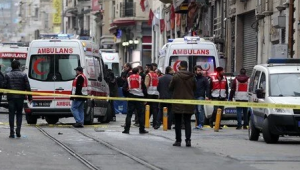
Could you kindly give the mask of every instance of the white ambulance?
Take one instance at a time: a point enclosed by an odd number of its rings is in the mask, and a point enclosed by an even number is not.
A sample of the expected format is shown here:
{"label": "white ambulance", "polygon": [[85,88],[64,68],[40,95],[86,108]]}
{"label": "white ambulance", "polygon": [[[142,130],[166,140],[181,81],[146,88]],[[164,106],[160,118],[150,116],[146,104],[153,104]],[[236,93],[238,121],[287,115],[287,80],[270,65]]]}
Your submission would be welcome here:
{"label": "white ambulance", "polygon": [[[194,66],[200,65],[204,71],[206,71],[210,74],[216,73],[215,72],[216,67],[219,67],[219,57],[218,52],[214,43],[203,38],[197,37],[186,37],[182,38],[178,38],[164,45],[160,52],[160,55],[158,65],[158,67],[164,74],[166,67],[170,66],[175,70],[173,71],[178,71],[178,66],[179,68],[180,61],[188,61],[188,69],[190,72],[194,72]],[[213,110],[213,106],[206,106],[205,109],[206,122],[210,118]]]}
{"label": "white ambulance", "polygon": [[[11,66],[11,62],[14,60],[19,60],[19,61],[21,65],[21,70],[23,71],[25,67],[25,64],[27,56],[28,47],[20,47],[16,45],[3,45],[1,46],[0,47],[0,61],[1,71],[3,74],[4,75],[12,70]],[[9,108],[8,107],[7,99],[6,95],[2,95],[1,107]]]}
{"label": "white ambulance", "polygon": [[104,49],[106,50],[100,49],[100,53],[104,63],[105,64],[108,66],[108,69],[111,69],[115,76],[120,76],[120,62],[118,53],[117,53],[113,50]]}
{"label": "white ambulance", "polygon": [[[90,96],[109,96],[109,88],[104,79],[104,64],[99,54],[99,50],[96,44],[89,41],[86,41],[74,39],[51,39],[49,40],[35,40],[31,42],[28,52],[28,59],[26,63],[25,71],[28,75],[32,91],[53,94],[71,94],[72,82],[76,75],[74,69],[79,66],[84,67],[84,73],[88,79],[88,92]],[[49,124],[54,124],[58,122],[59,118],[68,117],[72,117],[72,114],[70,110],[71,102],[68,97],[38,96],[33,96],[33,100],[31,104],[26,104],[25,110],[27,122],[29,124],[36,124],[38,118],[45,118]],[[88,99],[85,104],[85,124],[92,124],[95,116],[101,122],[109,122],[111,119],[111,108],[108,100],[96,100]]]}

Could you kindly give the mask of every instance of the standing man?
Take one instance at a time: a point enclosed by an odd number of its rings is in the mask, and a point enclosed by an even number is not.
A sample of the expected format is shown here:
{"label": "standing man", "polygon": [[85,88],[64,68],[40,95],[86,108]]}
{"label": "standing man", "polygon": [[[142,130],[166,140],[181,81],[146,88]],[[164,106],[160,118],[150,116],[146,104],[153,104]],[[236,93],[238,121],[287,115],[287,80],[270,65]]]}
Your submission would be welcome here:
{"label": "standing man", "polygon": [[[212,76],[211,79],[210,87],[211,91],[211,99],[217,101],[226,101],[228,98],[228,87],[227,78],[223,75],[224,73],[224,71],[222,67],[216,67],[217,75]],[[210,120],[210,127],[213,128],[213,124],[216,119],[217,110],[220,108],[221,110],[222,108],[222,113],[223,115],[224,106],[214,106],[214,108],[211,119]],[[222,129],[221,125],[220,128],[221,129]]]}
{"label": "standing man", "polygon": [[[108,69],[108,65],[105,65],[105,70],[106,68],[105,73],[106,73],[105,77],[105,80],[109,86],[110,96],[111,97],[118,97],[118,87],[116,78],[112,70],[110,69]],[[110,106],[112,110],[112,114],[111,121],[116,121],[115,109],[114,105],[114,101],[112,100],[109,101],[110,105]]]}
{"label": "standing man", "polygon": [[[25,95],[13,94],[7,94],[7,98],[9,106],[9,116],[10,134],[9,138],[14,138],[14,118],[16,113],[17,122],[16,135],[18,138],[21,137],[21,133],[22,118],[22,114],[25,97]],[[8,89],[15,90],[27,91],[31,91],[31,90],[27,75],[23,73],[20,69],[20,63],[18,60],[14,60],[11,64],[12,69],[13,70],[5,75],[4,83],[4,87]],[[31,94],[27,96],[29,103],[30,104],[31,104],[32,98]]]}
{"label": "standing man", "polygon": [[[84,127],[84,104],[86,99],[85,98],[73,97],[70,99],[74,101],[72,101],[71,111],[73,115],[76,122],[76,123],[72,126],[76,128],[80,128]],[[76,77],[73,81],[72,86],[72,95],[88,95],[87,88],[87,83],[88,85],[87,79],[83,73],[83,68],[80,66],[73,70],[77,71],[76,72]]]}
{"label": "standing man", "polygon": [[[158,85],[158,76],[154,70],[152,65],[150,65],[149,68],[149,73],[146,75],[145,80],[145,85],[147,89],[147,97],[150,99],[158,99],[159,93],[157,89]],[[153,115],[153,127],[154,129],[158,129],[159,128],[158,115],[158,103],[156,102],[149,102],[150,108],[150,115]]]}
{"label": "standing man", "polygon": [[[144,97],[146,92],[146,88],[144,84],[142,83],[142,79],[140,75],[138,73],[139,69],[138,68],[134,68],[132,71],[132,75],[131,75],[127,78],[127,82],[125,84],[123,88],[124,91],[128,91],[128,97],[133,98],[142,98]],[[126,117],[126,121],[124,129],[125,130],[121,133],[129,134],[131,124],[131,120],[133,112],[134,112],[136,109],[139,115],[139,133],[141,134],[145,134],[149,132],[145,130],[145,118],[144,107],[143,102],[137,101],[128,101],[128,112]]]}
{"label": "standing man", "polygon": [[[202,75],[202,68],[200,65],[196,65],[194,69],[195,73],[196,85],[195,98],[199,100],[207,100],[209,95],[209,83],[207,78]],[[204,107],[203,105],[200,105],[196,106],[196,114],[197,124],[196,129],[203,129],[205,113],[204,112]]]}
{"label": "standing man", "polygon": [[132,73],[132,67],[130,63],[126,63],[123,68],[124,70],[125,73],[126,71],[126,78],[128,78]]}
{"label": "standing man", "polygon": [[[173,94],[172,98],[175,99],[194,99],[194,92],[196,89],[196,82],[194,76],[194,74],[188,71],[187,70],[188,64],[185,60],[180,62],[179,70],[174,76],[172,79],[169,87]],[[179,104],[173,104],[172,107],[174,115],[175,121],[175,126],[176,142],[172,145],[175,146],[181,146],[181,129],[182,117],[183,117],[185,124],[186,147],[191,147],[191,117],[194,112],[195,106],[191,105]]]}
{"label": "standing man", "polygon": [[[247,95],[249,84],[249,78],[246,74],[246,71],[243,67],[240,71],[240,75],[237,76],[234,80],[232,84],[229,100],[232,101],[233,98],[235,98],[235,101],[242,102],[247,102],[248,100],[248,93]],[[243,121],[244,119],[243,125],[243,129],[247,129],[248,123],[248,115],[247,117],[248,108],[246,107],[237,107],[237,118],[238,124],[236,129],[239,130],[241,129],[242,125],[241,123],[242,119],[242,112],[243,114]]]}
{"label": "standing man", "polygon": [[155,63],[150,64],[152,65],[153,69],[153,71],[155,71],[156,72],[158,65]]}
{"label": "standing man", "polygon": [[[173,77],[174,72],[172,68],[173,67],[167,66],[165,72],[166,74],[159,78],[158,88],[157,88],[160,95],[159,96],[160,99],[172,99],[172,93],[169,88],[170,83]],[[171,130],[171,127],[173,123],[173,117],[172,108],[172,104],[168,103],[160,103],[160,109],[158,118],[159,120],[159,127],[162,120],[163,114],[163,108],[166,107],[168,108],[168,129]]]}

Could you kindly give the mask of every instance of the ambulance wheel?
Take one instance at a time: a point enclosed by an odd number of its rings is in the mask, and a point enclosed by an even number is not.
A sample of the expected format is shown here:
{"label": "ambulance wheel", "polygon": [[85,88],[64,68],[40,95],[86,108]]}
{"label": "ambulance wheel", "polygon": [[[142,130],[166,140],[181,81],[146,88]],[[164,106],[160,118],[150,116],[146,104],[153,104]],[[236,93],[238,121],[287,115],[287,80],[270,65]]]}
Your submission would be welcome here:
{"label": "ambulance wheel", "polygon": [[26,114],[26,119],[28,124],[33,125],[35,125],[37,122],[37,117],[35,116],[31,116],[33,115]]}
{"label": "ambulance wheel", "polygon": [[94,122],[94,107],[89,106],[88,108],[87,106],[86,113],[84,119],[84,124],[87,125],[92,125]]}
{"label": "ambulance wheel", "polygon": [[107,108],[105,116],[101,116],[98,118],[98,122],[105,123],[109,123],[111,121],[112,113],[112,109],[110,103],[109,103]]}
{"label": "ambulance wheel", "polygon": [[59,118],[55,116],[51,116],[50,118],[50,116],[46,116],[45,118],[47,123],[50,124],[56,124],[59,120]]}

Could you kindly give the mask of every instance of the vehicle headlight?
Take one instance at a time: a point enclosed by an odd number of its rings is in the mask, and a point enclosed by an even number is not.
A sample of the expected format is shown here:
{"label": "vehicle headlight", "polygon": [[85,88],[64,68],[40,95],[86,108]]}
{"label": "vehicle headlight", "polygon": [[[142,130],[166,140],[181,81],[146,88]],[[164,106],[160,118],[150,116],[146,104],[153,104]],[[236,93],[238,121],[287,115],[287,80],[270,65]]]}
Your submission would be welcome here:
{"label": "vehicle headlight", "polygon": [[273,112],[278,113],[293,113],[292,109],[285,109],[279,108],[276,108],[272,109]]}

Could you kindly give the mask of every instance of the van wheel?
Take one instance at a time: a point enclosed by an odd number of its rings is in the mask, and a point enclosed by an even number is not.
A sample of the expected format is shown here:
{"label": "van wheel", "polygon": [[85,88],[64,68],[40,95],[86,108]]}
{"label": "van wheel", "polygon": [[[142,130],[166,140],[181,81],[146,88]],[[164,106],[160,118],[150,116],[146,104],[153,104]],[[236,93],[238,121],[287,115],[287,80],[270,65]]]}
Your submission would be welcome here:
{"label": "van wheel", "polygon": [[260,132],[259,129],[256,128],[252,120],[249,120],[249,121],[248,136],[250,141],[258,141]]}
{"label": "van wheel", "polygon": [[45,118],[47,123],[50,124],[55,124],[60,120],[58,119],[60,118],[56,117],[51,116],[53,117],[47,116]]}
{"label": "van wheel", "polygon": [[35,116],[31,116],[33,115],[26,114],[26,120],[29,125],[36,125],[37,121],[37,117]]}
{"label": "van wheel", "polygon": [[98,118],[98,122],[105,123],[109,123],[111,120],[112,115],[112,111],[111,104],[109,103],[107,108],[105,116],[101,116]]}
{"label": "van wheel", "polygon": [[279,139],[279,135],[275,135],[270,132],[268,118],[266,118],[263,123],[263,130],[262,128],[263,137],[266,143],[270,144],[277,143]]}
{"label": "van wheel", "polygon": [[88,107],[86,112],[88,113],[86,114],[85,115],[84,120],[84,124],[87,125],[92,125],[94,122],[94,107]]}

